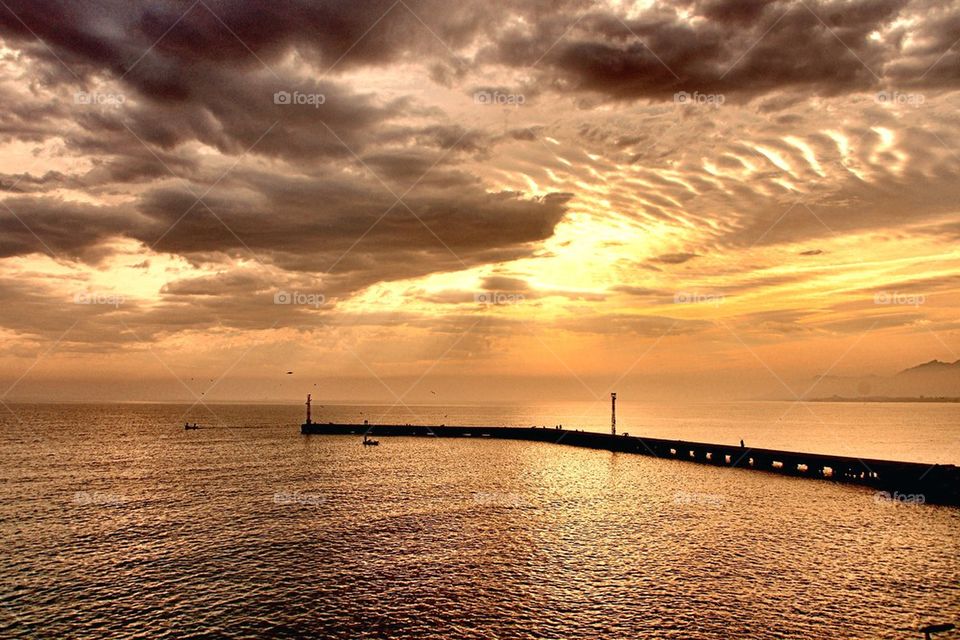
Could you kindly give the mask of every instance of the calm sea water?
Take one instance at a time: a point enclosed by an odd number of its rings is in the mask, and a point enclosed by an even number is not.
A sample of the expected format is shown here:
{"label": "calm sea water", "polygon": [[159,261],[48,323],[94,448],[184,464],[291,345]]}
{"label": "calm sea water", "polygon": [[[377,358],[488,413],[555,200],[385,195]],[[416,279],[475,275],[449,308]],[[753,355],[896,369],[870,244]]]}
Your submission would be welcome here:
{"label": "calm sea water", "polygon": [[[960,509],[879,501],[868,489],[540,443],[479,440],[381,439],[381,447],[363,448],[355,437],[300,436],[301,407],[132,405],[14,406],[0,417],[0,636],[56,638],[312,637],[329,638],[919,638],[916,628],[934,622],[960,622]],[[744,403],[684,406],[622,405],[620,429],[637,434],[799,449],[934,462],[960,462],[960,407],[953,405],[885,405]],[[604,430],[608,409],[601,404],[534,407],[315,407],[315,419],[463,424],[541,424]],[[185,419],[210,428],[184,432]]]}

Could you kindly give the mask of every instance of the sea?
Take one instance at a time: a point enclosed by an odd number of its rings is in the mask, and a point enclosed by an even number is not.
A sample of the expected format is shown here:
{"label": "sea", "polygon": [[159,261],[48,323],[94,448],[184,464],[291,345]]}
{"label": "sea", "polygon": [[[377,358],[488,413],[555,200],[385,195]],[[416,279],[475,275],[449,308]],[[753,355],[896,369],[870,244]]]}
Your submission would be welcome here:
{"label": "sea", "polygon": [[[652,639],[920,639],[922,625],[960,622],[960,510],[876,493],[868,488],[545,443],[476,439],[380,438],[380,447],[361,447],[359,436],[303,436],[303,405],[0,404],[0,638],[35,638]],[[617,431],[639,435],[889,459],[960,464],[960,404],[732,402],[705,404],[620,404]],[[314,401],[314,421],[539,426],[605,431],[611,427],[605,402],[518,406],[328,405]]]}

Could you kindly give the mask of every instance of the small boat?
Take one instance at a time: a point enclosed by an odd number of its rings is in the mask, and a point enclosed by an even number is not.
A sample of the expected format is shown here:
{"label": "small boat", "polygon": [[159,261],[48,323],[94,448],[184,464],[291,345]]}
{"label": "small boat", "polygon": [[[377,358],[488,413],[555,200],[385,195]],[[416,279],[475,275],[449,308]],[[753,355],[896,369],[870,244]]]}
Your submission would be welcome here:
{"label": "small boat", "polygon": [[364,440],[363,438],[362,444],[365,446],[378,446],[379,444],[379,440],[369,439],[367,435],[364,435]]}

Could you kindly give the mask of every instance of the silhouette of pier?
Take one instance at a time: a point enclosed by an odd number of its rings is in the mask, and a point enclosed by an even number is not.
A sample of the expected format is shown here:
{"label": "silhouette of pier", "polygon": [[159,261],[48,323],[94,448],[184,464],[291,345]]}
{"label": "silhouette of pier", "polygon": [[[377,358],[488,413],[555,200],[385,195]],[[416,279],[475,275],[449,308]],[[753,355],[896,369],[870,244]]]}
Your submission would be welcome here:
{"label": "silhouette of pier", "polygon": [[416,425],[315,423],[309,420],[300,427],[303,434],[324,435],[351,435],[462,438],[488,438],[542,442],[636,454],[730,468],[761,471],[797,477],[825,480],[867,486],[887,493],[892,500],[960,506],[960,468],[954,465],[928,464],[754,448],[740,446],[642,437],[543,427],[436,426]]}

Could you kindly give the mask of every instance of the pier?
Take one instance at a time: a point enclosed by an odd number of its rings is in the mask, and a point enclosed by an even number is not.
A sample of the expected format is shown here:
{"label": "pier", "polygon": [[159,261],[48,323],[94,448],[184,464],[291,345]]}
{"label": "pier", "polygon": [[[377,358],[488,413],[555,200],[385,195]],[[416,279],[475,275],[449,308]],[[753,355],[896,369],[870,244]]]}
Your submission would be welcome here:
{"label": "pier", "polygon": [[301,433],[311,435],[352,435],[454,438],[484,438],[532,441],[643,455],[722,467],[766,472],[791,476],[867,486],[888,493],[891,500],[960,506],[960,468],[954,465],[939,465],[754,448],[740,446],[664,439],[542,427],[438,426],[417,425],[316,423],[309,420],[301,426]]}

